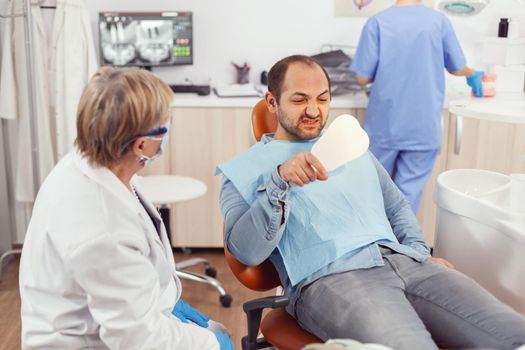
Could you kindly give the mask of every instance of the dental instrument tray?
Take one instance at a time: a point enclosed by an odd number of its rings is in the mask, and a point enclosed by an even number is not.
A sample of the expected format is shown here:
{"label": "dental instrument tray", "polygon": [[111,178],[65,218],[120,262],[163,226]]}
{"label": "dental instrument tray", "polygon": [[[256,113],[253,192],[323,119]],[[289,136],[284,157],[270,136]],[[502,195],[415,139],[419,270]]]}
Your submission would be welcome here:
{"label": "dental instrument tray", "polygon": [[351,57],[350,57],[340,49],[338,49],[310,56],[318,61],[326,70],[330,78],[332,86],[332,95],[341,95],[352,92],[354,93],[366,91],[361,87],[357,79],[357,76],[350,68],[352,61]]}

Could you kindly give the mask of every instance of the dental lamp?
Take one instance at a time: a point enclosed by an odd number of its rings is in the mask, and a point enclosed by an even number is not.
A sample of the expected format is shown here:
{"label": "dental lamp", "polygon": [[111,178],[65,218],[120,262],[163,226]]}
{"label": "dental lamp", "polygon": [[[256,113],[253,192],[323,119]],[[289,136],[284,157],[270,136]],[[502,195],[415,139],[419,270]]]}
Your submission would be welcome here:
{"label": "dental lamp", "polygon": [[439,5],[440,10],[448,14],[462,16],[471,16],[475,15],[479,13],[489,4],[490,0],[444,0]]}

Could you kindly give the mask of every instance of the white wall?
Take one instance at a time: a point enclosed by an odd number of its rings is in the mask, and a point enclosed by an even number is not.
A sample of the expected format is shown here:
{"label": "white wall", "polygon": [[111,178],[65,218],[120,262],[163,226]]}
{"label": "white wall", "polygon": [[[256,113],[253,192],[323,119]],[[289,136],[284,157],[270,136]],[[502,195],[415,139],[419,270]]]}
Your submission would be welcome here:
{"label": "white wall", "polygon": [[450,17],[464,50],[468,60],[473,65],[480,65],[480,55],[479,57],[480,47],[476,44],[482,37],[493,36],[497,36],[498,25],[500,18],[511,18],[520,22],[520,35],[525,36],[525,0],[492,0],[485,10],[478,15],[471,17]]}
{"label": "white wall", "polygon": [[3,127],[0,123],[0,255],[11,248],[11,245],[13,237],[14,232],[11,232],[11,216],[10,216],[8,195],[6,167],[4,156],[4,149],[3,134],[2,129]]}
{"label": "white wall", "polygon": [[145,1],[141,0],[90,0],[89,4],[95,24],[97,12],[110,10],[129,11],[189,10],[194,12],[194,44],[195,60],[193,66],[169,68],[160,68],[156,70],[169,82],[182,82],[187,77],[192,79],[194,83],[206,83],[210,77],[216,83],[233,83],[236,74],[230,62],[242,63],[246,61],[252,66],[251,75],[252,81],[256,81],[261,71],[267,69],[280,58],[293,53],[316,54],[324,43],[347,44],[356,43],[359,36],[359,30],[366,19],[344,18],[333,18],[333,2],[329,0],[268,0],[264,1],[246,0],[184,0],[176,1],[154,0]]}
{"label": "white wall", "polygon": [[[181,83],[187,77],[195,83],[207,83],[210,78],[213,83],[233,83],[236,74],[230,63],[232,60],[241,63],[245,61],[252,65],[251,81],[256,82],[261,71],[269,68],[278,59],[293,53],[314,54],[319,52],[321,45],[328,43],[332,44],[357,45],[361,29],[366,19],[334,17],[334,5],[332,0],[270,0],[263,1],[247,0],[180,0],[176,1],[158,0],[87,0],[91,13],[95,31],[98,11],[142,11],[187,10],[194,12],[195,61],[193,66],[158,68],[155,71],[170,83]],[[451,17],[470,64],[474,66],[480,65],[475,42],[483,36],[496,35],[499,17],[516,17],[520,19],[523,33],[525,28],[525,6],[521,6],[518,0],[492,0],[490,5],[480,14],[474,17],[466,18]]]}
{"label": "white wall", "polygon": [[[11,221],[9,206],[7,187],[7,167],[5,163],[4,154],[3,126],[0,121],[0,255],[11,248],[13,232],[11,232]],[[6,2],[5,0],[0,0],[0,13],[5,13]],[[3,39],[3,31],[0,29],[0,44]],[[3,25],[3,20],[0,19],[0,28]],[[0,46],[0,55],[2,51],[1,44]]]}

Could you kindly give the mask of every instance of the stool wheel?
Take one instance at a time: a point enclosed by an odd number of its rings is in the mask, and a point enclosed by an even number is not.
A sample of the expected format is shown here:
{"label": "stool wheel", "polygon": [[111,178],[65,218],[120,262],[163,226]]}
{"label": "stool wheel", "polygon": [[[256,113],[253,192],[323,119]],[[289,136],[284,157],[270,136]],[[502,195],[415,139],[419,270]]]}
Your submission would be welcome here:
{"label": "stool wheel", "polygon": [[190,248],[182,247],[180,248],[183,254],[189,256],[187,255],[191,255],[192,251],[192,249]]}
{"label": "stool wheel", "polygon": [[205,272],[206,275],[213,278],[216,278],[217,274],[217,270],[215,268],[211,267],[206,267]]}
{"label": "stool wheel", "polygon": [[232,302],[232,298],[231,295],[227,294],[220,296],[219,299],[222,306],[226,308],[230,306]]}

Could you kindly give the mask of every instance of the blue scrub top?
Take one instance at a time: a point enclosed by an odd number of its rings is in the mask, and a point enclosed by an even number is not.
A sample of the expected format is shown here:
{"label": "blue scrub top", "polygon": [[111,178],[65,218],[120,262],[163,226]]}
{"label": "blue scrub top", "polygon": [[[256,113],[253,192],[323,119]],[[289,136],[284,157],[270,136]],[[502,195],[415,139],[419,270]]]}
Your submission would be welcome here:
{"label": "blue scrub top", "polygon": [[374,82],[369,100],[365,124],[365,129],[368,133],[372,142],[376,147],[403,150],[426,150],[439,148],[441,141],[441,113],[443,106],[445,85],[444,68],[454,72],[464,68],[466,63],[462,50],[449,20],[442,14],[423,5],[392,6],[370,18],[364,26],[351,68],[355,73]]}

